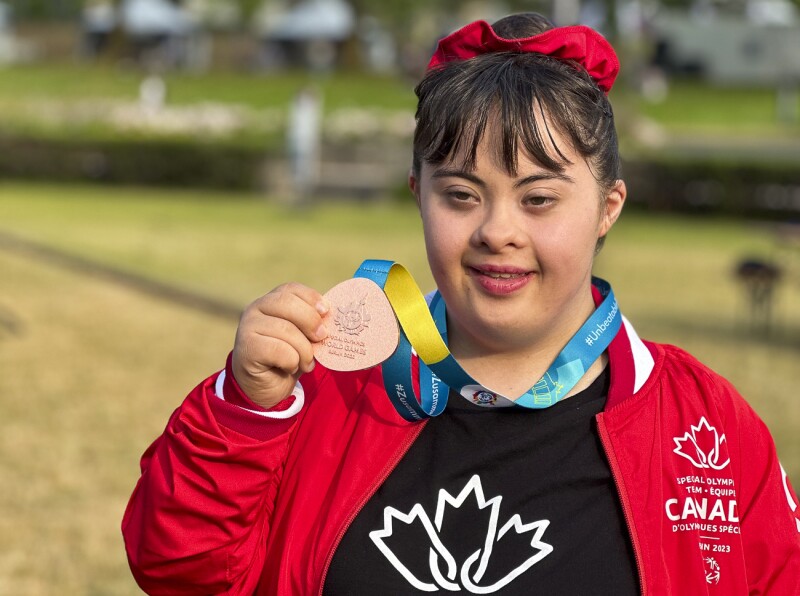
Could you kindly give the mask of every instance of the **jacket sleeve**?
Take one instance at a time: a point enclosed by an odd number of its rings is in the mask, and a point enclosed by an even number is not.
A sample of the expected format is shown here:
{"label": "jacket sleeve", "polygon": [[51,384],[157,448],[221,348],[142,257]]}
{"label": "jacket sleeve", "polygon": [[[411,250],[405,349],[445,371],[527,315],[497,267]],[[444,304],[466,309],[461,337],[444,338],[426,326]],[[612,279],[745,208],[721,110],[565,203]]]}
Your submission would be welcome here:
{"label": "jacket sleeve", "polygon": [[272,513],[289,442],[297,417],[267,418],[225,402],[216,395],[214,375],[195,388],[171,417],[164,432],[147,450],[141,460],[141,475],[124,515],[122,526],[130,567],[139,586],[149,595],[228,594],[252,594],[260,577]]}
{"label": "jacket sleeve", "polygon": [[741,464],[740,469],[738,505],[749,590],[750,595],[800,594],[800,514],[797,498],[779,462],[773,440],[765,424],[740,397],[736,403],[736,416],[738,424],[737,450]]}

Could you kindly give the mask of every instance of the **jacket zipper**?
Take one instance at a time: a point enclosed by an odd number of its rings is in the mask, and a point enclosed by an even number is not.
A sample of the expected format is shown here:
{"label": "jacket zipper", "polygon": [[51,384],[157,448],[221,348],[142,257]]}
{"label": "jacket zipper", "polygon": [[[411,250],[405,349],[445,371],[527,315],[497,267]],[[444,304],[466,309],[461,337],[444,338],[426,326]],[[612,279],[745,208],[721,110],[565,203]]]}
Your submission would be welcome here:
{"label": "jacket zipper", "polygon": [[621,480],[618,463],[614,455],[609,435],[603,419],[602,413],[596,417],[602,445],[609,463],[612,475],[622,506],[623,514],[632,543],[635,561],[638,573],[640,592],[642,596],[646,596],[644,573],[641,550],[634,526],[632,522],[633,517],[625,488]]}
{"label": "jacket zipper", "polygon": [[418,423],[401,445],[391,459],[366,492],[363,499],[358,503],[337,534],[333,544],[326,558],[318,593],[318,596],[322,596],[327,575],[333,557],[340,543],[353,521],[380,486],[388,477],[408,451],[427,423],[427,421],[423,421]]}

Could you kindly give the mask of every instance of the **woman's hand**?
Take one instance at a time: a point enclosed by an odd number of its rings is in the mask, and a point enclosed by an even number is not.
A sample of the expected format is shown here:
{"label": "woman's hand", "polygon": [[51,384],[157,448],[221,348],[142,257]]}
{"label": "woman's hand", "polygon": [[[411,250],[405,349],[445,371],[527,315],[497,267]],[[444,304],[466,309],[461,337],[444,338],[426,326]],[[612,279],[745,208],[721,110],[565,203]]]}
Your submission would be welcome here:
{"label": "woman's hand", "polygon": [[314,364],[312,343],[319,342],[327,336],[327,331],[322,322],[323,315],[327,313],[328,308],[318,291],[298,283],[289,283],[279,286],[250,304],[242,314],[237,331],[232,357],[232,367],[235,378],[241,388],[252,401],[265,408],[271,408],[290,395],[300,375],[312,371]]}

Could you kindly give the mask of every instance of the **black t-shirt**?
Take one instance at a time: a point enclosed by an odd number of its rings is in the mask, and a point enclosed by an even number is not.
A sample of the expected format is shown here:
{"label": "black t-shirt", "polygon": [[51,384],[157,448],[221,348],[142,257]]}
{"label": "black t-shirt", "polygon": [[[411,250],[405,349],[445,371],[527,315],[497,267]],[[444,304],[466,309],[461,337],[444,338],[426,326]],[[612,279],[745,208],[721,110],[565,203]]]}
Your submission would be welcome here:
{"label": "black t-shirt", "polygon": [[428,424],[402,460],[353,521],[335,553],[324,586],[324,596],[397,595],[455,591],[466,593],[514,595],[639,594],[638,579],[631,544],[611,473],[600,442],[594,417],[604,406],[609,376],[606,370],[587,390],[543,410],[477,407],[452,391],[445,412]]}

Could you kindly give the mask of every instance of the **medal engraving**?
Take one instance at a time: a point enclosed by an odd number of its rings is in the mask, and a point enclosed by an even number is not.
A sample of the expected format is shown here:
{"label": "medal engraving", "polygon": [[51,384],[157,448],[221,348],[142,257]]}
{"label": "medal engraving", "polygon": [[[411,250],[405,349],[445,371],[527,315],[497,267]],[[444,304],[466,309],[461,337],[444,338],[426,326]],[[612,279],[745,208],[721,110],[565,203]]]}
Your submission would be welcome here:
{"label": "medal engraving", "polygon": [[316,360],[328,369],[340,371],[351,371],[365,369],[380,363],[387,359],[396,350],[399,339],[399,329],[392,307],[380,287],[372,281],[364,278],[353,278],[337,285],[324,295],[330,306],[330,310],[323,320],[329,334],[325,340],[314,345],[314,353]]}
{"label": "medal engraving", "polygon": [[338,331],[343,332],[349,335],[359,335],[368,327],[368,323],[371,318],[366,308],[366,294],[357,304],[355,301],[344,307],[338,307],[334,319]]}

